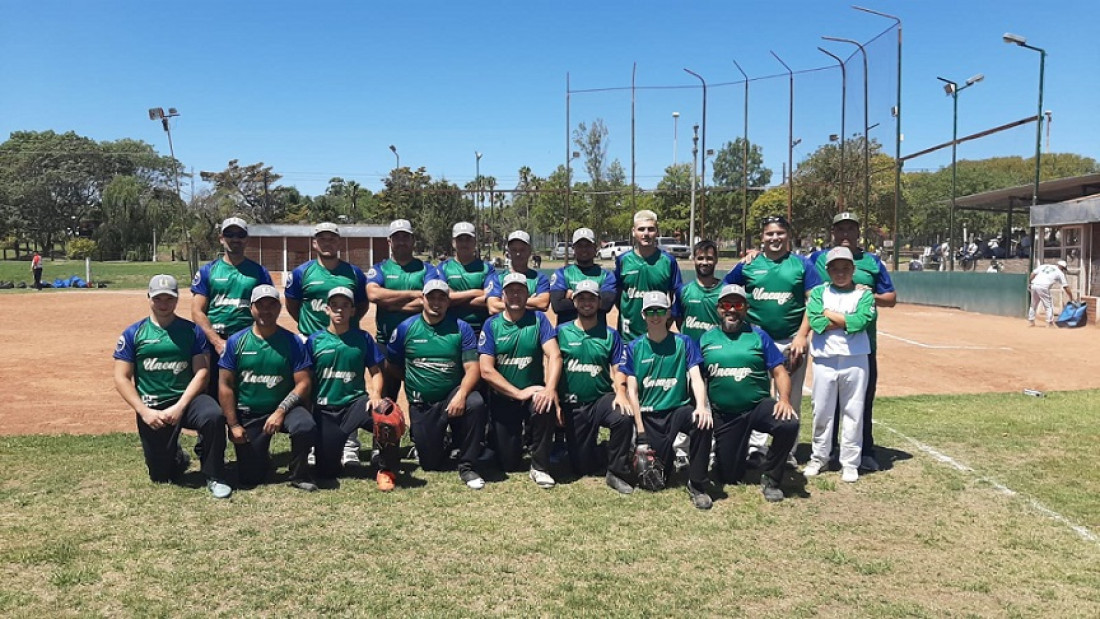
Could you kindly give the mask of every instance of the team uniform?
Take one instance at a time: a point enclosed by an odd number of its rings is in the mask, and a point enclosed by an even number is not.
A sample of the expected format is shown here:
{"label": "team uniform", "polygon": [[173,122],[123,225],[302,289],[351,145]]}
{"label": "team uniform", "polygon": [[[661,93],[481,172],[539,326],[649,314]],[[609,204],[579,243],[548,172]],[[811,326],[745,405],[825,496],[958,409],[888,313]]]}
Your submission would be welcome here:
{"label": "team uniform", "polygon": [[689,479],[696,488],[706,487],[712,431],[698,428],[693,419],[694,407],[691,396],[688,371],[702,364],[703,359],[695,342],[683,334],[669,333],[660,343],[655,342],[645,335],[634,340],[626,348],[620,370],[628,376],[634,376],[637,381],[642,424],[649,444],[663,464],[666,471],[672,471],[674,453],[673,442],[678,432],[686,433],[690,438],[689,461]]}
{"label": "team uniform", "polygon": [[556,336],[563,360],[562,378],[558,386],[566,433],[566,442],[571,465],[576,475],[594,474],[600,467],[601,455],[596,447],[600,427],[607,427],[610,431],[607,469],[620,478],[627,479],[631,476],[630,446],[634,425],[631,418],[615,410],[611,369],[622,361],[623,348],[621,339],[617,331],[601,322],[587,332],[575,321],[558,326]]}
{"label": "team uniform", "polygon": [[[148,317],[129,326],[118,339],[113,358],[133,365],[135,387],[144,404],[153,409],[162,410],[177,403],[194,377],[192,362],[193,356],[205,354],[207,343],[205,335],[193,322],[178,317],[170,324],[162,328]],[[153,429],[136,412],[138,432],[151,481],[162,483],[176,478],[186,471],[187,460],[178,444],[181,427],[197,431],[206,445],[201,458],[201,469],[208,480],[222,480],[224,476],[224,454],[226,442],[226,420],[216,401],[206,394],[199,394],[189,404],[176,425]]]}
{"label": "team uniform", "polygon": [[[527,279],[528,292],[530,297],[550,292],[550,283],[548,278],[540,272],[534,269],[529,268],[524,274]],[[503,288],[502,284],[503,278],[509,273],[494,272],[492,279],[492,285],[487,298],[493,298],[502,299],[503,295]]]}
{"label": "team uniform", "polygon": [[[261,338],[250,328],[230,336],[218,367],[234,374],[237,399],[237,416],[247,435],[247,443],[234,444],[241,482],[247,485],[255,485],[262,482],[270,467],[270,436],[263,432],[264,423],[294,387],[294,373],[309,369],[312,363],[301,340],[288,330],[280,327],[268,339]],[[292,481],[310,481],[306,457],[315,442],[315,425],[312,415],[300,404],[285,413],[282,430],[290,435],[291,453],[289,472]]]}
{"label": "team uniform", "polygon": [[572,301],[564,296],[567,291],[575,291],[578,283],[585,280],[595,280],[599,286],[600,308],[597,314],[602,322],[606,322],[606,315],[614,305],[617,288],[617,280],[615,274],[608,270],[594,264],[588,267],[581,267],[575,264],[571,264],[556,270],[550,279],[551,304],[556,316],[558,325],[563,325],[576,319],[577,313]]}
{"label": "team uniform", "polygon": [[[397,264],[391,257],[374,265],[366,274],[366,284],[375,284],[388,290],[407,291],[421,291],[426,280],[437,279],[434,266],[414,258],[404,265]],[[376,318],[378,342],[388,342],[393,330],[405,320],[420,313],[419,311],[405,311],[384,309],[378,306]]]}
{"label": "team uniform", "polygon": [[681,305],[678,292],[682,286],[681,272],[675,259],[665,251],[659,249],[647,258],[643,258],[634,249],[619,255],[616,259],[616,268],[614,272],[619,292],[619,331],[625,342],[631,342],[647,333],[644,317],[642,315],[642,296],[647,291],[662,291],[670,296],[672,317],[681,316]]}
{"label": "team uniform", "polygon": [[[347,439],[361,428],[373,432],[365,376],[368,368],[378,368],[384,361],[384,357],[372,337],[360,329],[354,328],[339,336],[326,329],[313,333],[306,342],[306,349],[313,363],[315,396],[314,419],[317,426],[316,455],[316,470],[319,477],[335,478],[341,470],[341,455]],[[396,445],[383,451],[382,455],[385,470],[395,470],[399,457]]]}
{"label": "team uniform", "polygon": [[1054,323],[1055,317],[1050,289],[1057,284],[1061,289],[1069,285],[1065,275],[1057,265],[1051,264],[1044,264],[1034,269],[1029,288],[1031,299],[1028,314],[1028,321],[1034,323],[1039,305],[1042,304],[1046,313],[1048,326]]}
{"label": "team uniform", "polygon": [[784,362],[783,356],[771,337],[760,327],[744,324],[738,332],[728,333],[719,328],[710,330],[702,336],[700,344],[708,386],[708,397],[714,417],[714,441],[717,473],[721,480],[730,484],[740,483],[744,475],[751,431],[772,434],[773,442],[762,470],[777,483],[782,479],[783,463],[798,439],[799,419],[778,420],[774,416],[775,400],[771,398],[771,371]]}
{"label": "team uniform", "polygon": [[[490,264],[478,258],[467,264],[463,265],[455,258],[444,260],[427,279],[440,279],[446,282],[452,291],[458,292],[479,289],[490,294],[496,275],[496,271]],[[474,307],[467,305],[459,307],[452,307],[448,309],[448,315],[465,322],[478,334],[481,332],[482,326],[489,316],[488,307]]]}
{"label": "team uniform", "polygon": [[682,285],[680,292],[680,300],[683,312],[683,322],[680,332],[689,337],[698,344],[703,334],[708,331],[717,327],[721,323],[717,310],[719,294],[723,284],[719,279],[712,287],[706,288],[697,280]]}
{"label": "team uniform", "polygon": [[447,406],[455,396],[466,373],[464,363],[477,362],[476,337],[468,324],[449,316],[433,326],[420,315],[405,320],[395,329],[387,346],[387,361],[401,369],[404,374],[412,436],[422,469],[440,470],[446,467],[449,455],[446,450],[445,436],[447,427],[451,427],[454,444],[459,450],[458,465],[460,475],[471,470],[481,453],[485,431],[487,412],[485,401],[476,390],[467,395],[464,414],[452,418],[447,415]]}
{"label": "team uniform", "polygon": [[[329,319],[325,311],[329,291],[336,287],[346,287],[353,291],[356,307],[367,300],[365,291],[366,277],[360,268],[342,260],[334,271],[329,271],[319,260],[313,259],[294,269],[285,286],[285,298],[298,300],[301,304],[298,320],[298,331],[304,336],[308,336],[317,331],[328,328]],[[356,319],[351,326],[358,327],[360,322]]]}
{"label": "team uniform", "polygon": [[[518,322],[510,322],[503,313],[495,315],[486,322],[480,337],[478,349],[479,354],[493,357],[495,366],[505,380],[518,389],[545,384],[543,344],[554,337],[554,330],[544,313],[528,310]],[[548,471],[550,450],[556,419],[553,411],[539,414],[534,412],[532,400],[517,401],[494,390],[491,396],[491,423],[494,448],[500,464],[505,471],[516,471],[522,469],[524,425],[531,425],[531,452],[532,468],[544,472]]]}

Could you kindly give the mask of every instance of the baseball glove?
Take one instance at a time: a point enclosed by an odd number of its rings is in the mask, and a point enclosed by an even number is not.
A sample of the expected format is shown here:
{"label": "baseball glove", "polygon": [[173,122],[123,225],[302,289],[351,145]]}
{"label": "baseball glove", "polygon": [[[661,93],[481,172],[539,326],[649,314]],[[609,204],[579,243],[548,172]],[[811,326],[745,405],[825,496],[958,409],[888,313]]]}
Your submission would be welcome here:
{"label": "baseball glove", "polygon": [[379,449],[398,446],[406,430],[406,425],[404,413],[392,399],[385,398],[380,405],[372,410],[373,432],[376,445]]}
{"label": "baseball glove", "polygon": [[634,467],[637,478],[637,485],[646,490],[654,492],[664,489],[665,485],[665,474],[663,464],[654,451],[647,443],[639,442],[636,448],[634,456]]}

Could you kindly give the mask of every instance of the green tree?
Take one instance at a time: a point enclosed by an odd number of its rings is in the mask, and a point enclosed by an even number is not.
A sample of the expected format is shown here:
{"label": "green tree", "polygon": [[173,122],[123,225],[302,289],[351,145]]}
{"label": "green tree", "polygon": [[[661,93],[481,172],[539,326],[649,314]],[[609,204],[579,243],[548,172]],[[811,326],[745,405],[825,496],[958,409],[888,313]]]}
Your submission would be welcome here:
{"label": "green tree", "polygon": [[200,178],[214,185],[216,195],[232,209],[242,214],[253,223],[268,223],[277,221],[286,213],[288,200],[280,200],[281,195],[285,195],[285,189],[277,185],[282,176],[274,173],[271,166],[265,166],[262,162],[241,166],[236,158],[228,162],[227,168],[219,172],[200,171]]}
{"label": "green tree", "polygon": [[[742,233],[742,215],[761,194],[761,189],[767,187],[771,181],[772,171],[763,165],[762,148],[758,145],[739,137],[733,141],[725,143],[718,151],[713,163],[712,187],[708,188],[707,203],[707,235],[714,239],[739,238]],[[745,185],[747,171],[747,205],[745,204],[746,194],[742,189]],[[746,144],[749,150],[746,158]]]}

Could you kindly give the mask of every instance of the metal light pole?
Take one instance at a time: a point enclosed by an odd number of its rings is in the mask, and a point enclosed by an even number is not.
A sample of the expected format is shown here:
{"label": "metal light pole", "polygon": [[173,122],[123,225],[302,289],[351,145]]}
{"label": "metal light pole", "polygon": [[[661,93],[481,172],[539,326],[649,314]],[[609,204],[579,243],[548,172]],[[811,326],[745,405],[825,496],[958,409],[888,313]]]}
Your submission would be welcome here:
{"label": "metal light pole", "polygon": [[[1025,37],[1010,33],[1004,33],[1003,38],[1004,43],[1014,44],[1040,53],[1038,100],[1036,119],[1035,175],[1032,202],[1032,207],[1037,205],[1039,191],[1041,167],[1040,166],[1042,131],[1044,80],[1045,63],[1046,53],[1045,49],[1029,45]],[[1029,272],[1034,268],[1034,243],[1029,258]],[[1030,227],[1029,232],[1034,242],[1034,228]]]}
{"label": "metal light pole", "polygon": [[685,71],[700,80],[702,87],[702,147],[704,154],[700,179],[700,235],[705,235],[706,215],[706,192],[705,188],[706,184],[706,160],[705,155],[706,151],[707,87],[705,80],[698,74],[686,68]]}
{"label": "metal light pole", "polygon": [[671,114],[674,120],[674,129],[673,152],[673,165],[675,166],[677,163],[677,152],[678,120],[681,114],[677,111],[675,111]]}
{"label": "metal light pole", "polygon": [[862,44],[854,40],[836,37],[822,36],[824,40],[847,43],[855,45],[859,48],[863,61],[863,80],[864,100],[863,104],[864,118],[864,142],[863,146],[864,154],[864,215],[861,227],[861,231],[863,236],[862,243],[865,247],[867,240],[867,232],[870,228],[869,215],[870,193],[870,177],[871,173],[869,161],[869,100],[868,77],[868,60],[866,50]]}
{"label": "metal light pole", "polygon": [[[949,218],[948,246],[953,250],[949,252],[950,271],[954,271],[954,262],[955,248],[952,242],[954,230],[954,222],[956,207],[957,163],[957,141],[958,93],[984,79],[984,75],[978,74],[968,79],[964,85],[960,87],[956,82],[940,77],[936,78],[945,83],[944,90],[953,100],[952,164],[951,204]],[[960,244],[965,243],[967,239],[963,238]]]}
{"label": "metal light pole", "polygon": [[696,180],[696,173],[698,156],[699,124],[694,124],[693,129],[692,167],[691,180],[691,194],[689,228],[690,241],[694,241],[695,223]]}
{"label": "metal light pole", "polygon": [[[169,107],[167,114],[162,107],[148,109],[148,113],[150,120],[160,120],[163,128],[167,135],[173,166],[173,174],[176,194],[182,201],[178,170],[179,166],[174,154],[174,147],[171,134],[169,119],[175,117],[179,116],[177,109]],[[153,230],[153,242],[152,261],[157,262],[156,253],[157,244],[156,233],[156,226],[154,223]]]}
{"label": "metal light pole", "polygon": [[793,72],[790,68],[773,50],[769,52],[782,64],[789,74],[789,112],[788,135],[788,170],[787,174],[788,186],[788,207],[787,218],[789,222],[793,217],[793,149],[795,144],[793,136],[794,100],[794,76]]}
{"label": "metal light pole", "polygon": [[396,164],[395,169],[400,169],[400,157],[397,151],[396,146],[391,144],[388,149],[391,150],[394,155],[396,159]]}
{"label": "metal light pole", "polygon": [[734,65],[742,75],[744,80],[743,144],[742,161],[742,168],[743,172],[742,185],[742,252],[746,250],[749,242],[747,222],[748,212],[748,177],[749,143],[748,139],[749,117],[749,78],[737,62],[733,60]]}
{"label": "metal light pole", "polygon": [[819,50],[837,61],[841,71],[842,79],[841,116],[841,128],[839,136],[840,148],[840,189],[838,197],[837,209],[838,213],[844,211],[846,183],[845,166],[846,134],[846,67],[843,61],[836,55],[823,48],[818,47]]}
{"label": "metal light pole", "polygon": [[[480,165],[480,161],[482,157],[482,153],[475,150],[475,186],[476,190],[475,199],[475,204],[477,227],[477,231],[479,235],[481,234],[480,217],[481,219],[482,202]],[[488,253],[487,251],[486,259],[491,259],[492,239],[490,234]]]}

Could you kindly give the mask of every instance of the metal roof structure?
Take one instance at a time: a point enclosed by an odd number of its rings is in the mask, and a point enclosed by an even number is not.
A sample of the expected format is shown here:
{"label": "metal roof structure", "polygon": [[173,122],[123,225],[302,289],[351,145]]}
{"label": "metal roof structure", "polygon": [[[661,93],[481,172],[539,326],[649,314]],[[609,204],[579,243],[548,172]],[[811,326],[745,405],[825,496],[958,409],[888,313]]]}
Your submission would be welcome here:
{"label": "metal roof structure", "polygon": [[1047,205],[1040,205],[1030,208],[1030,223],[1031,227],[1073,225],[1100,222],[1100,193],[1086,197]]}
{"label": "metal roof structure", "polygon": [[[256,237],[286,237],[290,238],[297,237],[312,238],[314,229],[314,224],[249,224],[249,235]],[[380,225],[339,225],[340,236],[352,238],[386,238],[388,234],[388,226]]]}
{"label": "metal roof structure", "polygon": [[[1034,183],[955,198],[956,208],[962,210],[1001,212],[1018,211],[1031,206]],[[1039,186],[1038,201],[1039,205],[1065,202],[1100,193],[1100,173],[1059,179],[1040,182]]]}

